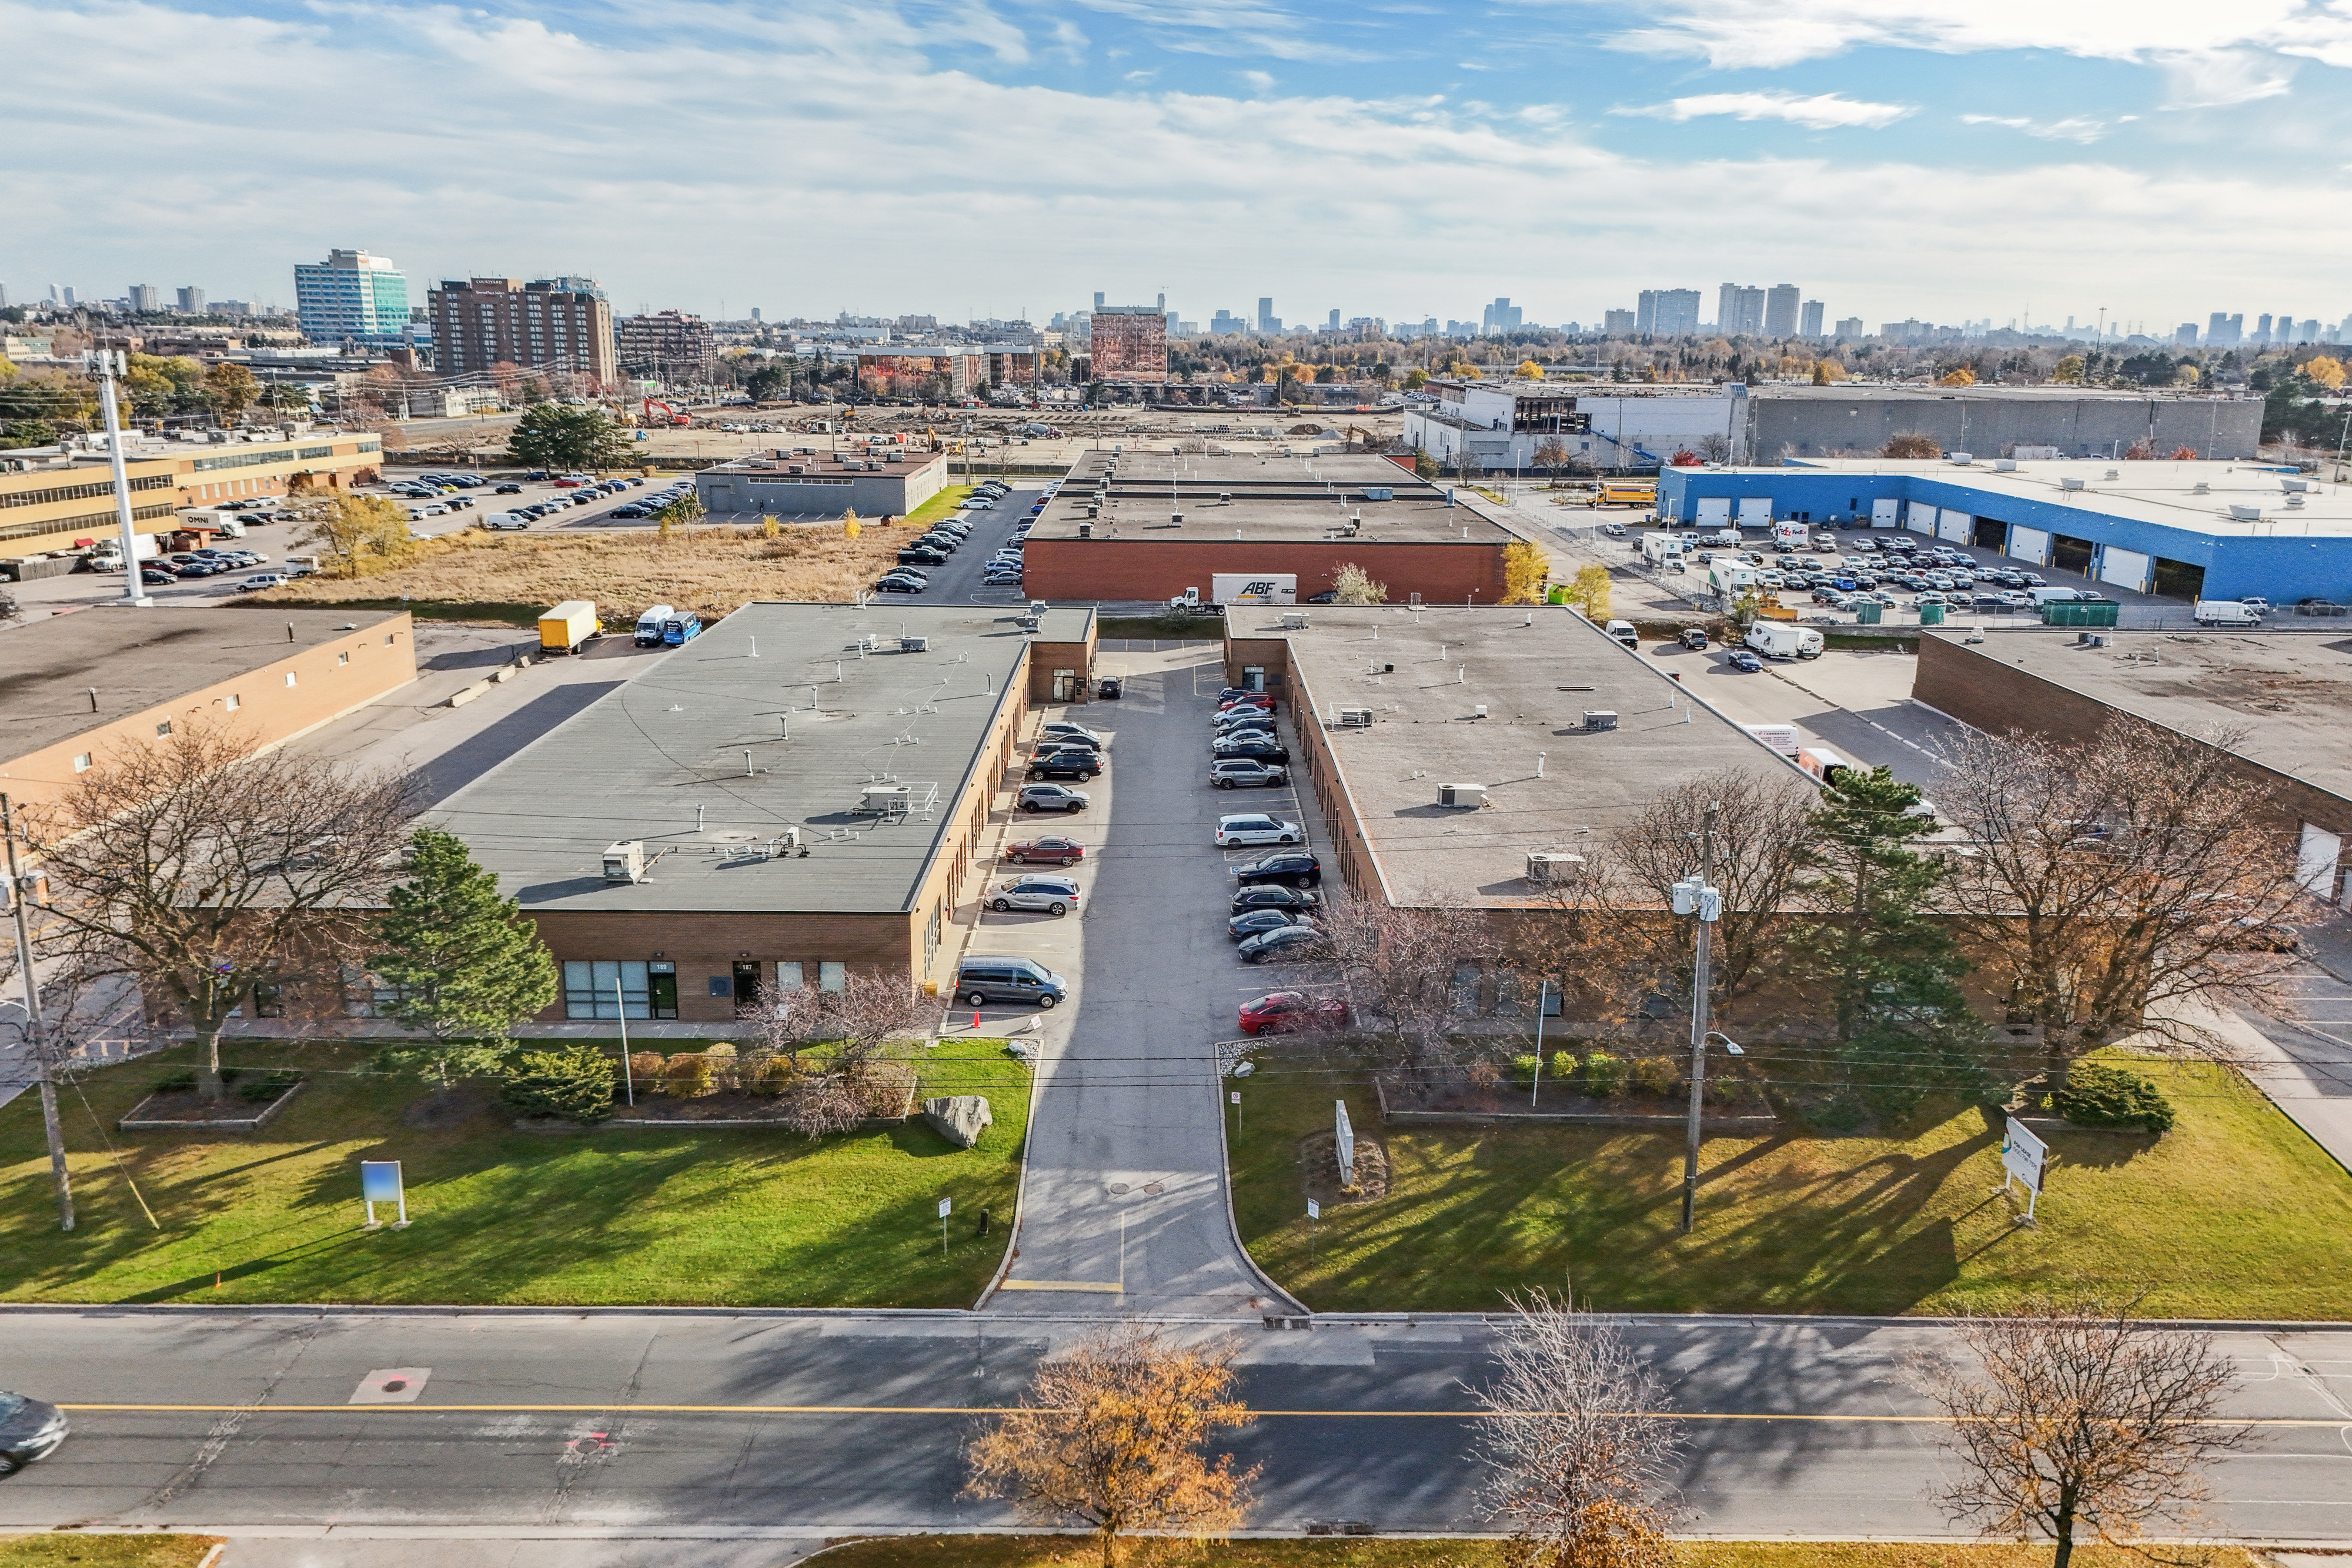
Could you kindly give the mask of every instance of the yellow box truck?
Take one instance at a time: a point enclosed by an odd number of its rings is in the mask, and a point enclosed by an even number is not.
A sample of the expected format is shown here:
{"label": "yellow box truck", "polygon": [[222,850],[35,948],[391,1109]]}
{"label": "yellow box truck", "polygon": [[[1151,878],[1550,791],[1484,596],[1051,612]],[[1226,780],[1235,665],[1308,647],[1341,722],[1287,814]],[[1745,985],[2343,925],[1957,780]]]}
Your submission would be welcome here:
{"label": "yellow box truck", "polygon": [[542,650],[549,653],[577,653],[589,641],[602,634],[593,601],[567,601],[560,603],[540,617],[539,627]]}

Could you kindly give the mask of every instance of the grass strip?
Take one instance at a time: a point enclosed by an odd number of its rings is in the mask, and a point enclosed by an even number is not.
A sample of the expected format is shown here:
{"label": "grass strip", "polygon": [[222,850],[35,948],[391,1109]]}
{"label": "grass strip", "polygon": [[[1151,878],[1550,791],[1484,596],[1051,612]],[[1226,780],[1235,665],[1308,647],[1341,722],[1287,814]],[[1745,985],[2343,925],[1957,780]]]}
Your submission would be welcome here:
{"label": "grass strip", "polygon": [[[1135,1539],[1124,1545],[1120,1561],[1129,1568],[1513,1568],[1521,1562],[1506,1540],[1337,1538],[1244,1539],[1202,1545],[1173,1540]],[[1675,1568],[2047,1568],[2050,1547],[2012,1543],[1731,1542],[1685,1541],[1672,1543]],[[808,1560],[825,1568],[1092,1568],[1100,1562],[1099,1548],[1087,1537],[1021,1535],[912,1535],[863,1539],[837,1544]],[[2235,1547],[2167,1547],[2160,1560],[2172,1568],[2263,1568],[2262,1559]],[[2073,1557],[2076,1568],[2147,1568],[2149,1557],[2118,1548],[2078,1546]]]}

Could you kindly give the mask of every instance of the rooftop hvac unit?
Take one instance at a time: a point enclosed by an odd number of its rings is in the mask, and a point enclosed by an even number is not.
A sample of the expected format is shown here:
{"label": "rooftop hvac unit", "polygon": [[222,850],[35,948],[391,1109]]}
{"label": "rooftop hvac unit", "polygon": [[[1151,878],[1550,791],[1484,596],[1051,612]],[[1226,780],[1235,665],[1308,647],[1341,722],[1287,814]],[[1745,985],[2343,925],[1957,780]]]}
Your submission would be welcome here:
{"label": "rooftop hvac unit", "polygon": [[909,787],[904,784],[869,784],[862,789],[861,803],[864,810],[887,814],[905,814],[912,799]]}
{"label": "rooftop hvac unit", "polygon": [[1364,707],[1345,707],[1336,710],[1335,724],[1337,727],[1370,727],[1373,722],[1372,709]]}
{"label": "rooftop hvac unit", "polygon": [[2204,481],[2198,481],[2192,486],[2192,495],[2207,495],[2210,493],[2210,487],[2209,483]]}
{"label": "rooftop hvac unit", "polygon": [[2015,459],[1996,459],[1993,464],[1994,470],[1998,472],[2017,472],[2018,465]]}
{"label": "rooftop hvac unit", "polygon": [[904,635],[899,640],[900,651],[906,653],[923,653],[928,651],[928,635]]}
{"label": "rooftop hvac unit", "polygon": [[1438,786],[1437,803],[1440,807],[1475,810],[1482,808],[1486,802],[1486,786],[1466,783],[1442,783]]}
{"label": "rooftop hvac unit", "polygon": [[1282,630],[1299,630],[1307,629],[1309,624],[1309,617],[1307,612],[1303,611],[1286,611],[1281,615],[1280,625]]}
{"label": "rooftop hvac unit", "polygon": [[1614,730],[1618,726],[1619,714],[1613,710],[1585,710],[1582,714],[1582,727],[1588,731]]}
{"label": "rooftop hvac unit", "polygon": [[1090,504],[1086,508],[1086,517],[1090,519],[1099,517],[1099,505]]}
{"label": "rooftop hvac unit", "polygon": [[1527,856],[1526,880],[1535,883],[1550,883],[1570,881],[1585,864],[1584,857],[1574,853],[1549,852],[1530,852]]}
{"label": "rooftop hvac unit", "polygon": [[2079,477],[2063,477],[2060,481],[2062,491],[2079,491],[2085,488],[2086,482]]}
{"label": "rooftop hvac unit", "polygon": [[1948,455],[1951,462],[1957,465],[1969,465],[1973,461],[1973,455],[1966,452],[1955,452]]}
{"label": "rooftop hvac unit", "polygon": [[2263,510],[2259,506],[2232,504],[2229,507],[2229,513],[2231,520],[2245,522],[2259,522],[2263,517]]}
{"label": "rooftop hvac unit", "polygon": [[2289,492],[2306,491],[2314,488],[2313,483],[2310,479],[2296,477],[2285,477],[2281,480],[2283,489]]}
{"label": "rooftop hvac unit", "polygon": [[604,880],[608,883],[635,883],[644,880],[645,863],[644,844],[640,840],[613,842],[604,853]]}
{"label": "rooftop hvac unit", "polygon": [[1080,521],[1077,525],[1077,537],[1082,539],[1091,538],[1093,534],[1093,524],[1088,521]]}
{"label": "rooftop hvac unit", "polygon": [[1181,511],[1171,511],[1171,524],[1181,525],[1184,517],[1184,514]]}

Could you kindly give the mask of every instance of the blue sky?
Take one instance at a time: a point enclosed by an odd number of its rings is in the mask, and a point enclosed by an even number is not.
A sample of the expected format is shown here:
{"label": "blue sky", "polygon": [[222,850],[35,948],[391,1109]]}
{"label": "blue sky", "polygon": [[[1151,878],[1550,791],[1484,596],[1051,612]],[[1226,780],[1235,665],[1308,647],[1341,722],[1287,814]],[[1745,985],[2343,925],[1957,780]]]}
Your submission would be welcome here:
{"label": "blue sky", "polygon": [[1274,296],[1286,318],[1475,316],[1482,300],[1507,293],[1537,321],[1592,320],[1649,285],[1696,287],[1794,281],[1841,318],[2121,319],[2163,331],[2216,308],[2341,319],[2352,307],[2338,218],[2352,174],[2352,0],[1520,0],[1309,5],[1283,0],[927,0],[441,5],[389,0],[0,0],[0,30],[44,68],[15,73],[0,119],[0,173],[11,193],[0,270],[15,298],[56,282],[110,296],[134,281],[286,301],[293,263],[346,245],[390,255],[422,283],[467,272],[599,276],[623,308],[1031,314],[1167,295],[1188,318]]}

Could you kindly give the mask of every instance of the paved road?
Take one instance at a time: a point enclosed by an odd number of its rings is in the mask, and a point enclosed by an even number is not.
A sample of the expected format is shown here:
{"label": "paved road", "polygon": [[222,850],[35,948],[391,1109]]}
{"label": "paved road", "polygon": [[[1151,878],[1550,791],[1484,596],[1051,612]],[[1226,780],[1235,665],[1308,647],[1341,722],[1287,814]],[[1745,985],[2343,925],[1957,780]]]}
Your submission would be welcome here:
{"label": "paved road", "polygon": [[[1231,880],[1212,838],[1215,815],[1239,800],[1305,821],[1287,791],[1218,792],[1205,786],[1209,719],[1223,678],[1213,651],[1197,647],[1127,655],[1125,698],[1080,710],[1087,723],[1114,727],[1110,771],[1092,784],[1085,914],[1078,925],[1080,1006],[1047,1030],[1028,1151],[1022,1224],[1008,1283],[988,1301],[990,1314],[1095,1314],[1113,1309],[1234,1319],[1296,1309],[1256,1274],[1234,1241],[1226,1205],[1222,1119],[1213,1044],[1233,1035],[1237,988],[1259,992],[1238,969],[1224,926]],[[1029,951],[983,929],[974,936],[973,951]]]}
{"label": "paved road", "polygon": [[[236,1533],[670,1537],[816,1537],[856,1531],[1005,1523],[1003,1505],[958,1500],[970,1412],[1009,1403],[1043,1357],[1088,1324],[982,1315],[281,1312],[11,1312],[0,1379],[77,1407],[77,1434],[56,1457],[0,1487],[0,1527],[172,1525]],[[1672,1385],[1693,1446],[1679,1477],[1686,1529],[1729,1535],[1937,1534],[1946,1529],[1923,1497],[1938,1472],[1937,1429],[1895,1372],[1902,1353],[1945,1343],[1940,1327],[1873,1321],[1640,1319],[1631,1330]],[[1465,1387],[1487,1375],[1489,1337],[1475,1319],[1322,1322],[1313,1333],[1227,1330],[1236,1348],[1246,1402],[1266,1414],[1232,1439],[1240,1458],[1265,1466],[1252,1526],[1290,1531],[1313,1519],[1360,1519],[1386,1531],[1474,1529]],[[2352,1331],[2226,1333],[2244,1380],[2232,1412],[2262,1422],[2249,1453],[2218,1468],[2213,1527],[2223,1533],[2311,1542],[2352,1540]],[[415,1403],[353,1404],[392,1370],[404,1372]]]}

